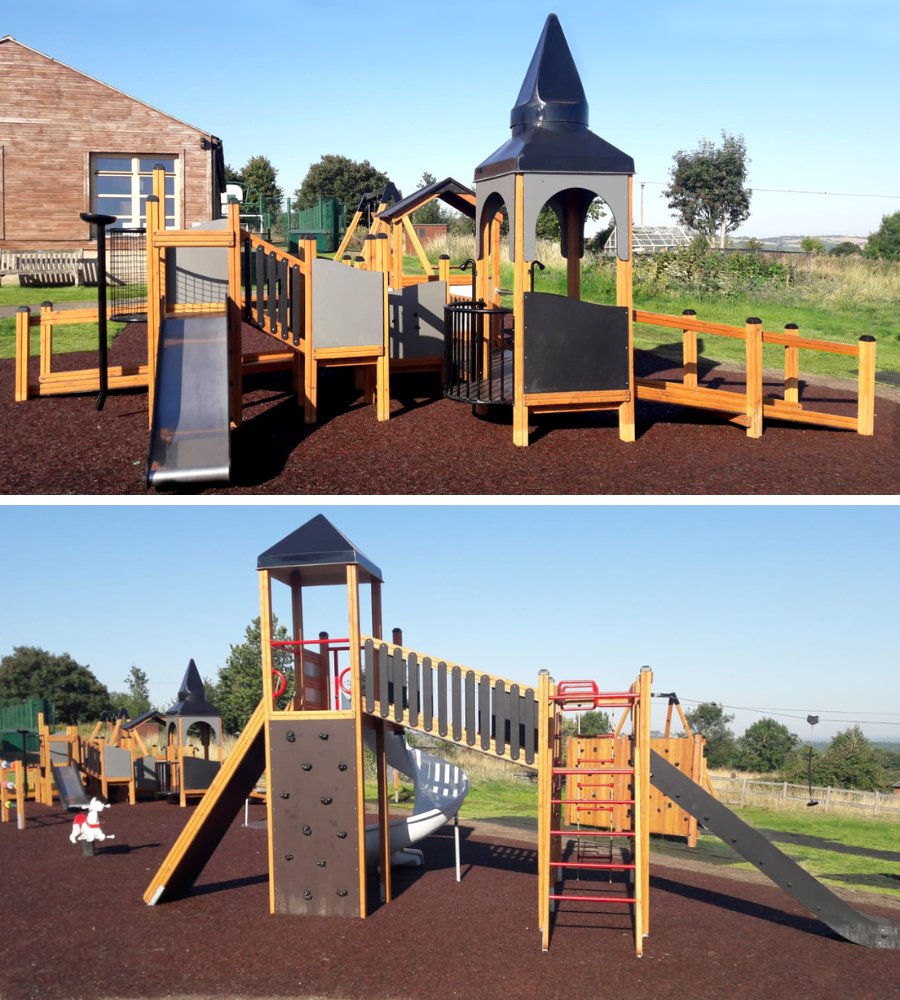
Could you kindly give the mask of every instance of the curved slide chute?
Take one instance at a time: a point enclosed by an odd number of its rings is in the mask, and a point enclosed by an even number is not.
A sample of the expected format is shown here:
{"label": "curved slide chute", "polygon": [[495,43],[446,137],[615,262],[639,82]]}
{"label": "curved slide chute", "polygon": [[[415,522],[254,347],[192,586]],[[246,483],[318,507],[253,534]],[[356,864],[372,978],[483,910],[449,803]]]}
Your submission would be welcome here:
{"label": "curved slide chute", "polygon": [[666,796],[697,819],[704,827],[717,836],[840,936],[850,941],[871,948],[900,949],[900,927],[886,921],[881,921],[857,911],[771,843],[764,835],[747,824],[720,802],[657,753],[651,750],[651,783]]}
{"label": "curved slide chute", "polygon": [[[410,747],[404,732],[385,729],[385,755],[389,765],[412,780],[415,794],[415,803],[412,815],[389,820],[392,865],[414,865],[423,863],[421,851],[413,849],[412,845],[435,832],[457,814],[469,790],[469,777],[458,767],[420,749]],[[367,863],[378,861],[379,847],[378,824],[367,826],[365,837]],[[375,750],[375,731],[366,730],[365,741],[370,750]]]}

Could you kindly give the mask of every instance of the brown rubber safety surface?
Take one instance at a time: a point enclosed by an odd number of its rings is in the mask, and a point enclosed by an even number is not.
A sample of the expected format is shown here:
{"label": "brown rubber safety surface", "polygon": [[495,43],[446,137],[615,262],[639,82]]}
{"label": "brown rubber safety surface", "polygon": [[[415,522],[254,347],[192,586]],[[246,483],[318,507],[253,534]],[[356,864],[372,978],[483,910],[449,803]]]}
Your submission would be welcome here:
{"label": "brown rubber safety surface", "polygon": [[[752,494],[896,494],[900,489],[900,396],[877,396],[874,437],[768,421],[762,439],[753,440],[722,416],[680,407],[639,403],[636,443],[620,443],[614,413],[538,417],[532,427],[530,448],[513,446],[509,409],[499,408],[486,418],[474,417],[469,406],[441,398],[437,376],[397,376],[392,379],[392,419],[380,425],[354,388],[352,369],[321,372],[319,425],[305,426],[285,373],[247,379],[244,396],[244,425],[232,435],[232,479],[229,487],[183,486],[178,492],[212,494],[515,494]],[[0,361],[0,494],[146,494],[145,475],[149,440],[146,392],[113,392],[99,414],[93,397],[50,397],[14,404],[14,360]],[[808,406],[853,415],[852,394],[844,388],[804,385],[800,396]],[[145,326],[129,326],[110,348],[110,364],[139,363],[146,359]],[[656,354],[636,353],[638,374],[663,378],[670,363]],[[743,387],[724,368],[702,369],[702,384],[737,391]],[[273,350],[274,340],[245,326],[244,350]],[[61,370],[97,365],[94,355],[62,355],[55,364]],[[37,379],[37,360],[32,358],[32,379]]]}
{"label": "brown rubber safety surface", "polygon": [[[867,950],[839,939],[770,883],[724,877],[708,869],[670,867],[661,860],[651,867],[651,929],[642,959],[635,958],[628,908],[572,902],[559,914],[548,954],[542,954],[536,923],[537,887],[535,852],[530,844],[502,839],[497,828],[461,826],[462,882],[455,883],[452,825],[423,842],[426,867],[394,870],[395,900],[366,919],[312,918],[268,914],[266,830],[244,826],[238,815],[189,897],[150,908],[141,897],[191,811],[161,801],[115,806],[102,814],[104,832],[116,834],[90,858],[68,840],[72,818],[58,809],[29,804],[27,830],[18,831],[15,822],[0,826],[0,856],[2,860],[0,994],[5,1000],[194,997],[240,998],[325,997],[353,1000],[464,998],[468,1000],[587,998],[722,1000],[726,998],[882,1000],[899,995],[900,952]],[[853,904],[896,921],[899,913],[857,893]],[[251,806],[251,823],[264,816],[264,806]]]}

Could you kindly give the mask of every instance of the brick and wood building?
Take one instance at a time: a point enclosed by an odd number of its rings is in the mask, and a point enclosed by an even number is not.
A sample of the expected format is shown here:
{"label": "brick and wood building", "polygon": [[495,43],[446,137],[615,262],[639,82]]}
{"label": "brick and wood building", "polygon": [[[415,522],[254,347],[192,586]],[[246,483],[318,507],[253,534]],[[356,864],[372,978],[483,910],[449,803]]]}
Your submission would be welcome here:
{"label": "brick and wood building", "polygon": [[0,38],[0,250],[48,249],[89,251],[95,247],[90,227],[79,218],[81,212],[97,212],[117,216],[117,227],[143,227],[146,196],[151,193],[151,170],[160,162],[166,169],[165,219],[167,228],[185,229],[221,216],[221,194],[224,190],[224,160],[221,139],[129,96],[8,36]]}

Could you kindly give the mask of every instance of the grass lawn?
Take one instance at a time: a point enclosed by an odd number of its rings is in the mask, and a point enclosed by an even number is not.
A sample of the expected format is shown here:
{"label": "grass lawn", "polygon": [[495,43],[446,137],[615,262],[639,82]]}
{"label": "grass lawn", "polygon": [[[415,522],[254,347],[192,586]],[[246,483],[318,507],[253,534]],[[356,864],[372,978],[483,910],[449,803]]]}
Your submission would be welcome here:
{"label": "grass lawn", "polygon": [[[82,351],[96,351],[98,346],[98,325],[89,323],[78,323],[55,327],[53,342],[53,355]],[[15,358],[15,318],[0,318],[0,359]],[[35,357],[39,352],[40,329],[35,327],[30,331],[29,342],[30,356]],[[108,340],[111,345],[125,325],[121,323],[108,323]]]}

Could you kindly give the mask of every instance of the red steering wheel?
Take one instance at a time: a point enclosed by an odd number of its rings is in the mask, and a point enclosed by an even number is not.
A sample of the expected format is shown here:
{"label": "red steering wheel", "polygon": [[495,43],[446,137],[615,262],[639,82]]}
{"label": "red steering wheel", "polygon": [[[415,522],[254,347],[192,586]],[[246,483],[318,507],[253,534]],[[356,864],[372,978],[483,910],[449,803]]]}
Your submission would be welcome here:
{"label": "red steering wheel", "polygon": [[277,678],[277,682],[274,686],[273,691],[273,697],[278,698],[285,693],[287,685],[287,677],[283,672],[273,667],[272,670],[273,675]]}
{"label": "red steering wheel", "polygon": [[353,693],[349,681],[349,676],[352,668],[348,667],[341,671],[338,677],[338,684],[340,691],[349,696]]}

